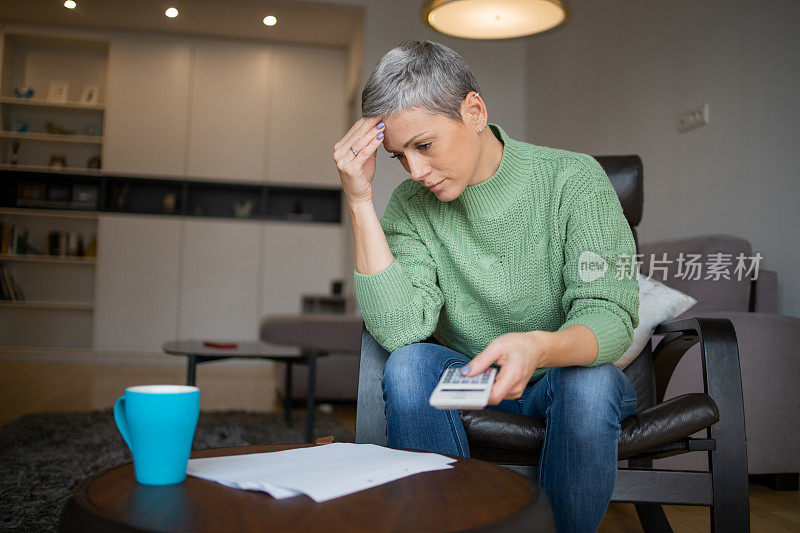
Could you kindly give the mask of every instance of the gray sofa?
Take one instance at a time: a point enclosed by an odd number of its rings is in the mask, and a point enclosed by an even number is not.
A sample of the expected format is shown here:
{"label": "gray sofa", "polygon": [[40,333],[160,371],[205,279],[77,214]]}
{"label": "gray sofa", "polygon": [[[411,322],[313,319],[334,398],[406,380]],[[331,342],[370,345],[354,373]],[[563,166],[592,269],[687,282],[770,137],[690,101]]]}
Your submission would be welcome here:
{"label": "gray sofa", "polygon": [[[793,422],[800,409],[800,390],[796,384],[800,375],[800,319],[777,314],[777,276],[775,272],[759,268],[757,279],[704,279],[694,280],[676,277],[678,254],[700,254],[704,260],[714,253],[729,254],[733,262],[740,253],[747,257],[754,255],[750,243],[744,239],[727,235],[704,235],[695,237],[639,244],[639,250],[643,257],[642,273],[650,273],[650,259],[663,260],[666,253],[666,272],[656,271],[652,277],[695,298],[699,302],[680,317],[721,317],[730,319],[735,327],[739,346],[748,446],[748,469],[751,474],[797,474],[800,470],[800,456],[793,452],[800,447],[800,427]],[[262,322],[261,337],[268,342],[304,345],[328,346],[332,353],[318,361],[318,399],[355,401],[357,394],[358,368],[361,337],[361,315],[357,314],[339,315],[333,331],[327,321],[332,320],[319,315],[283,315],[278,319],[266,316]],[[694,346],[679,363],[668,386],[665,398],[703,390],[699,346]],[[654,468],[707,470],[707,453],[692,452],[654,461]],[[305,368],[299,366],[293,373],[293,397],[305,398]],[[283,390],[280,372],[275,381],[279,391]]]}
{"label": "gray sofa", "polygon": [[[361,343],[362,318],[359,312],[344,314],[318,313],[268,315],[261,319],[259,331],[261,339],[272,344],[283,344],[321,351],[326,354],[317,359],[316,400],[320,402],[331,401],[355,401],[357,396],[359,359]],[[297,400],[306,399],[307,375],[307,368],[303,365],[292,365],[292,399]],[[284,379],[285,365],[276,362],[275,387],[282,399],[285,394]]]}
{"label": "gray sofa", "polygon": [[[652,277],[695,298],[698,303],[678,318],[693,316],[728,318],[734,324],[739,348],[744,404],[749,474],[791,474],[796,486],[800,463],[800,456],[795,452],[800,446],[800,426],[795,421],[800,408],[800,389],[797,385],[800,371],[800,319],[778,314],[777,273],[760,268],[756,279],[736,279],[730,266],[730,279],[682,279],[676,275],[679,254],[700,254],[704,260],[714,253],[730,254],[734,266],[739,253],[752,258],[753,251],[749,241],[735,236],[715,234],[640,244],[639,250],[642,255],[642,273],[649,274],[651,259],[662,260],[666,253],[666,277],[662,271],[654,272]],[[703,388],[699,346],[694,346],[682,359],[676,368],[665,394],[668,398],[692,392],[702,392]],[[654,468],[701,470],[708,469],[707,453],[693,452],[654,461]]]}

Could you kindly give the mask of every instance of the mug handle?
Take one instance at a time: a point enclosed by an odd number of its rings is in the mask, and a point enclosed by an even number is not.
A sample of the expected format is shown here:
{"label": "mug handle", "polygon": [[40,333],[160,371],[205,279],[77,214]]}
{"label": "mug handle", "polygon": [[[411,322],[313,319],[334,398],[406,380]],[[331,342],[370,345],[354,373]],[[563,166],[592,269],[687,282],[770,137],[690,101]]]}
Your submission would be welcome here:
{"label": "mug handle", "polygon": [[114,417],[118,428],[122,436],[130,450],[133,454],[133,449],[129,434],[129,430],[125,413],[125,397],[123,394],[116,402],[114,408]]}

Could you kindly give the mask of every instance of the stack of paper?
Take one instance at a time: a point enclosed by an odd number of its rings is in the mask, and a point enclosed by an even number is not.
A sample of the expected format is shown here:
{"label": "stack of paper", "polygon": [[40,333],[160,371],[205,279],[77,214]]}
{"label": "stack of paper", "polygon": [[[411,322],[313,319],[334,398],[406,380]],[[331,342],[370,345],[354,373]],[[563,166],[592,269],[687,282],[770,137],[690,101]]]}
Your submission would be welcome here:
{"label": "stack of paper", "polygon": [[229,487],[267,492],[277,500],[305,493],[317,502],[322,502],[422,472],[449,469],[456,460],[439,454],[403,451],[369,444],[333,443],[327,445],[299,448],[276,452],[196,459],[189,460],[187,474],[223,484]]}

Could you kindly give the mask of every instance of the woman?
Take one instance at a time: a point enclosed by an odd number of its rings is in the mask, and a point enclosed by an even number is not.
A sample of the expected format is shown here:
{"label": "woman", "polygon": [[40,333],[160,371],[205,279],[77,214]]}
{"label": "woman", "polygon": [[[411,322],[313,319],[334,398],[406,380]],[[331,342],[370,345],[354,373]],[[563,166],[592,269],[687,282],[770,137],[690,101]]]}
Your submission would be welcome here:
{"label": "woman", "polygon": [[[463,59],[448,47],[428,41],[407,41],[386,53],[372,73],[362,93],[362,117],[335,146],[334,155],[352,221],[355,250],[354,286],[366,327],[390,354],[382,379],[389,445],[469,457],[468,442],[457,410],[440,411],[428,406],[428,398],[445,369],[462,365],[462,373],[474,376],[496,362],[500,367],[488,407],[546,419],[547,429],[537,479],[550,499],[559,531],[595,531],[609,503],[615,482],[620,421],[636,412],[635,392],[628,378],[612,363],[626,351],[638,322],[638,287],[636,277],[615,276],[612,267],[621,255],[634,256],[633,237],[607,175],[591,156],[527,144],[510,138],[498,124],[487,124],[487,108],[476,81]],[[394,190],[382,219],[378,219],[371,199],[377,149],[382,145],[411,175]],[[601,277],[583,275],[586,258],[609,267]],[[433,335],[445,345],[420,342]]]}

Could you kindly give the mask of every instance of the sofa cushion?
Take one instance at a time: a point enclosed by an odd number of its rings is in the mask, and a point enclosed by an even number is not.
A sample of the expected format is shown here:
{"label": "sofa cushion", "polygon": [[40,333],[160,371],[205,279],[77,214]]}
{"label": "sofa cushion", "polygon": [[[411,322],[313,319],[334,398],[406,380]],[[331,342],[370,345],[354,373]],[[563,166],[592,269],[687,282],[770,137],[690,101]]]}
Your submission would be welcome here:
{"label": "sofa cushion", "polygon": [[363,319],[359,314],[308,313],[306,314],[277,314],[264,316],[260,324],[260,339],[268,343],[298,346],[305,349],[317,350],[325,352],[359,352],[361,348],[361,332]]}
{"label": "sofa cushion", "polygon": [[695,299],[681,292],[671,288],[658,281],[638,273],[639,295],[639,306],[638,311],[639,323],[634,331],[632,343],[626,351],[614,364],[624,370],[642,351],[647,343],[651,338],[656,327],[663,322],[673,319],[686,311],[697,303]]}
{"label": "sofa cushion", "polygon": [[[737,255],[742,254],[746,259],[752,256],[752,248],[747,240],[735,236],[714,234],[687,238],[660,241],[640,244],[639,251],[642,255],[641,272],[665,284],[694,298],[698,302],[692,309],[692,315],[709,311],[747,311],[749,307],[751,280],[743,276],[740,281],[734,273]],[[682,252],[686,258],[689,254],[700,254],[700,279],[689,279],[694,276],[678,276],[679,263],[678,259]],[[714,254],[724,254],[723,258],[729,258],[731,262],[728,275],[730,279],[718,278],[707,267]],[[663,271],[657,268],[661,266],[666,267],[666,277]],[[659,263],[664,257],[666,253],[666,263]],[[657,267],[651,273],[651,265]]]}
{"label": "sofa cushion", "polygon": [[[713,400],[705,393],[690,393],[670,399],[651,408],[642,411],[623,420],[619,440],[618,459],[622,460],[654,448],[675,442],[719,421],[719,411]],[[486,409],[473,411],[462,411],[461,416],[471,449],[490,451],[491,455],[502,457],[502,451],[535,456],[540,453],[545,433],[545,420],[519,414]],[[476,458],[493,459],[475,454],[470,454]]]}

